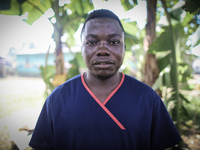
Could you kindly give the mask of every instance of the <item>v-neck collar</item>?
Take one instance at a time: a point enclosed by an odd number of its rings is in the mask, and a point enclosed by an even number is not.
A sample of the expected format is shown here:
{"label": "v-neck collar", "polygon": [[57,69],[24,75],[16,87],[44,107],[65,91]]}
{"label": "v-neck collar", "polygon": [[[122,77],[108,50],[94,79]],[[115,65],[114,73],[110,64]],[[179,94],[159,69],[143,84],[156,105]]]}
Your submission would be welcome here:
{"label": "v-neck collar", "polygon": [[81,79],[82,83],[86,89],[89,93],[100,106],[112,119],[120,128],[120,129],[125,130],[126,130],[125,128],[115,116],[109,111],[105,105],[110,99],[117,91],[121,86],[124,81],[125,76],[122,72],[122,78],[119,84],[118,85],[111,93],[106,99],[103,103],[99,100],[89,88],[86,83],[84,79],[84,75],[83,77],[84,74],[81,74]]}
{"label": "v-neck collar", "polygon": [[84,79],[84,73],[81,74],[81,79],[82,83],[91,96],[93,97],[95,101],[99,104],[101,103],[102,104],[105,106],[106,104],[111,98],[118,90],[120,88],[124,81],[125,76],[124,73],[122,73],[122,77],[120,82],[117,86],[109,95],[105,100],[103,103],[100,101],[90,89],[87,85]]}

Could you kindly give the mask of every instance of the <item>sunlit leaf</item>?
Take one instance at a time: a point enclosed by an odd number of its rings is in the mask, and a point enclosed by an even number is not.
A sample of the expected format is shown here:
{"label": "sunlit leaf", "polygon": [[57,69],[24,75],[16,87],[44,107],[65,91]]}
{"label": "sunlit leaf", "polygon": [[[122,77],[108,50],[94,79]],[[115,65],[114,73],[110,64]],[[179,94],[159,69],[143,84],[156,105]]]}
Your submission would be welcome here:
{"label": "sunlit leaf", "polygon": [[171,87],[171,80],[170,73],[169,72],[165,72],[163,76],[163,84],[168,87]]}
{"label": "sunlit leaf", "polygon": [[138,30],[137,23],[135,22],[126,22],[123,20],[121,21],[125,31],[125,38],[126,50],[130,50],[133,45],[138,43],[139,40],[137,36],[135,35],[137,34],[139,29]]}
{"label": "sunlit leaf", "polygon": [[155,91],[156,90],[158,89],[162,86],[163,82],[163,79],[162,81],[163,76],[161,75],[159,75],[159,76],[154,83],[152,87]]}
{"label": "sunlit leaf", "polygon": [[28,12],[28,19],[25,21],[29,24],[31,24],[41,17],[50,7],[51,6],[50,1],[51,0],[46,0],[42,1],[38,0],[37,1],[29,0],[27,1],[22,4],[22,8],[23,14],[27,12]]}
{"label": "sunlit leaf", "polygon": [[28,20],[27,18],[26,22],[31,25],[32,24],[44,14],[39,11],[35,9],[31,9],[31,11],[29,11],[28,16]]}
{"label": "sunlit leaf", "polygon": [[180,98],[186,102],[186,103],[190,103],[190,101],[186,98],[185,97],[183,94],[179,93]]}
{"label": "sunlit leaf", "polygon": [[173,48],[173,42],[171,37],[171,33],[169,29],[169,27],[163,27],[164,31],[165,32],[162,32],[160,36],[153,41],[153,42],[149,47],[149,48],[148,52],[151,53],[166,51],[174,49]]}
{"label": "sunlit leaf", "polygon": [[83,0],[85,1],[81,0],[71,0],[71,3],[66,6],[72,11],[72,13],[78,14],[76,15],[81,15],[86,14],[91,10],[94,8],[94,7],[90,0]]}
{"label": "sunlit leaf", "polygon": [[194,15],[189,13],[190,12],[186,12],[186,14],[184,18],[183,17],[182,25],[185,26],[194,18]]}
{"label": "sunlit leaf", "polygon": [[79,65],[81,69],[82,68],[86,68],[85,64],[83,60],[82,53],[80,52],[78,53],[76,53],[76,57]]}
{"label": "sunlit leaf", "polygon": [[171,18],[175,19],[176,20],[181,21],[183,12],[184,12],[182,8],[184,4],[185,3],[181,1],[177,3],[175,3],[177,4],[172,7],[172,11],[170,12]]}
{"label": "sunlit leaf", "polygon": [[131,9],[138,4],[137,0],[132,0],[134,1],[128,0],[121,0],[121,3],[125,11],[127,11]]}
{"label": "sunlit leaf", "polygon": [[74,57],[74,59],[70,61],[70,63],[72,66],[68,72],[67,77],[67,79],[69,79],[75,76],[76,75],[80,74],[79,69],[79,65],[78,61],[76,57]]}
{"label": "sunlit leaf", "polygon": [[176,42],[180,42],[177,40],[183,39],[185,35],[184,31],[184,27],[181,23],[177,23],[177,24],[173,26],[174,34],[174,43],[177,44],[175,43],[179,44]]}
{"label": "sunlit leaf", "polygon": [[52,85],[55,86],[55,87],[60,85],[65,82],[67,78],[67,74],[57,74],[59,75],[55,75],[53,79]]}
{"label": "sunlit leaf", "polygon": [[136,35],[138,32],[139,28],[137,27],[137,23],[135,22],[126,22],[123,20],[121,21],[123,26],[126,33],[136,36]]}
{"label": "sunlit leaf", "polygon": [[158,59],[158,65],[160,73],[162,70],[163,72],[163,68],[164,70],[169,64],[170,66],[170,56],[171,58],[170,54],[166,55],[165,57]]}
{"label": "sunlit leaf", "polygon": [[136,36],[128,34],[129,33],[125,33],[125,37],[126,35],[125,40],[126,50],[131,50],[131,47],[135,44],[137,44],[139,40],[138,39]]}

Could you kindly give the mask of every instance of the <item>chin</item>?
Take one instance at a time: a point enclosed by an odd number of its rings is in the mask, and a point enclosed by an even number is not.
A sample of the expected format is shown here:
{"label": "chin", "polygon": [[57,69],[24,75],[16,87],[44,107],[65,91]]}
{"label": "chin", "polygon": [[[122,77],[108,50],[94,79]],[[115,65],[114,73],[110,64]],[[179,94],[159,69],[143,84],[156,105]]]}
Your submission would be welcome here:
{"label": "chin", "polygon": [[101,75],[97,75],[97,78],[101,80],[105,80],[108,79],[114,75],[103,75],[105,76]]}
{"label": "chin", "polygon": [[117,73],[115,72],[105,71],[102,71],[94,73],[95,76],[100,79],[104,80],[109,78],[115,75]]}

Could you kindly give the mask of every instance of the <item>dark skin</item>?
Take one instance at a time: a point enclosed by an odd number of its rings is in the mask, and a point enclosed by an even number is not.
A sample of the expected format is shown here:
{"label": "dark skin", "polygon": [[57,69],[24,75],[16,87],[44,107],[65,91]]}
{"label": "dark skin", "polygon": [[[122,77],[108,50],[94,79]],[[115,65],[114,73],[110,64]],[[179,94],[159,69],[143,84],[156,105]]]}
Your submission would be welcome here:
{"label": "dark skin", "polygon": [[85,63],[88,69],[84,76],[85,81],[90,89],[101,102],[104,102],[109,95],[115,88],[119,83],[121,79],[121,73],[118,71],[123,61],[124,57],[125,48],[124,39],[125,38],[124,33],[118,22],[116,20],[109,18],[96,18],[88,21],[83,32],[82,37],[82,55]]}

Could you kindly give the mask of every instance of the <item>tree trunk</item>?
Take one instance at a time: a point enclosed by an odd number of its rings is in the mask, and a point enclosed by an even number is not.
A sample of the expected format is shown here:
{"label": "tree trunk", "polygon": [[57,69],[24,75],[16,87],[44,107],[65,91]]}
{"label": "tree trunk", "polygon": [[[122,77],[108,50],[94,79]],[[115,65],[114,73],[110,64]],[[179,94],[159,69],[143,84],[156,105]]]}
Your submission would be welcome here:
{"label": "tree trunk", "polygon": [[144,47],[145,51],[147,51],[149,46],[150,46],[154,39],[155,39],[156,35],[155,29],[156,25],[156,8],[157,0],[148,0],[146,1],[147,5],[147,23],[145,27],[146,29],[146,36],[144,40]]}
{"label": "tree trunk", "polygon": [[56,71],[56,75],[63,74],[65,73],[64,64],[64,58],[62,50],[62,44],[61,39],[62,35],[62,31],[61,31],[57,29],[56,31],[56,28],[54,32],[57,32],[53,34],[57,36],[54,37],[55,43],[56,41],[55,56]]}
{"label": "tree trunk", "polygon": [[144,72],[144,83],[145,83],[150,86],[152,87],[159,75],[159,72],[157,60],[154,54],[152,54],[146,53],[145,59]]}
{"label": "tree trunk", "polygon": [[[146,52],[145,58],[144,71],[143,78],[143,82],[150,86],[154,86],[153,85],[158,77],[159,75],[159,71],[157,59],[156,60],[155,54],[151,54],[147,53],[149,47],[152,43],[156,36],[156,30],[155,32],[156,22],[156,10],[157,0],[147,0],[147,17],[146,32],[146,36],[144,40],[144,49]],[[161,93],[159,91],[155,91],[160,95],[161,97]]]}
{"label": "tree trunk", "polygon": [[55,57],[56,71],[56,75],[64,74],[65,73],[64,60],[62,49],[62,43],[61,38],[63,34],[63,27],[61,21],[61,19],[59,15],[59,0],[54,0],[52,3],[52,9],[53,9],[55,14],[56,22],[57,23],[53,24],[54,26],[54,30],[53,37],[55,41],[56,45],[55,52]]}

